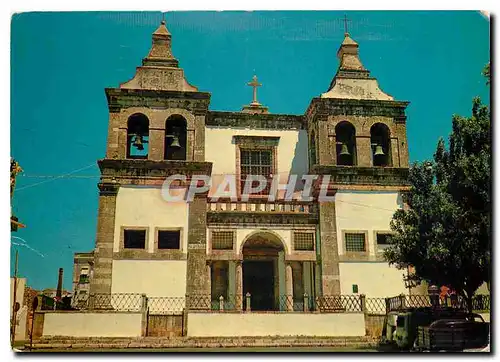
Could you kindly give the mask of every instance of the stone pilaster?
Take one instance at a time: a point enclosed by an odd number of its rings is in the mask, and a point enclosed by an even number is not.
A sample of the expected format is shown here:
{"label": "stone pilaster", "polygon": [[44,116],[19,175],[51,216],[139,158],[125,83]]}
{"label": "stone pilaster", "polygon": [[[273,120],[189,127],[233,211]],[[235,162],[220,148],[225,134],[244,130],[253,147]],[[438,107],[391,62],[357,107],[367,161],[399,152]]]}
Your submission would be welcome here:
{"label": "stone pilaster", "polygon": [[209,293],[211,297],[212,287],[212,263],[211,261],[207,261],[206,264],[206,274],[208,285],[207,290],[208,288],[209,292]]}
{"label": "stone pilaster", "polygon": [[207,256],[206,255],[206,221],[207,203],[206,196],[200,196],[194,198],[189,205],[189,210],[188,223],[189,227],[188,234],[187,272],[186,281],[186,294],[189,296],[202,295],[207,296],[211,294],[211,289],[206,269]]}
{"label": "stone pilaster", "polygon": [[236,309],[238,310],[242,310],[243,300],[243,277],[242,262],[240,261],[236,261],[236,269],[235,273],[236,289],[235,287],[236,293],[235,299],[236,305]]}
{"label": "stone pilaster", "polygon": [[111,294],[112,270],[112,264],[114,237],[116,202],[119,184],[115,183],[99,183],[99,199],[96,244],[94,258],[94,263],[93,276],[91,280],[90,289],[91,294]]}
{"label": "stone pilaster", "polygon": [[356,137],[357,166],[362,167],[369,167],[373,166],[372,163],[372,153],[371,140],[369,136],[362,137]]}
{"label": "stone pilaster", "polygon": [[286,263],[285,270],[285,286],[286,310],[291,311],[293,311],[293,272],[292,267],[290,263]]}
{"label": "stone pilaster", "polygon": [[335,206],[335,202],[321,202],[319,205],[320,241],[320,251],[321,263],[320,262],[322,295],[331,295],[340,294],[339,255],[338,256],[337,234],[336,225]]}
{"label": "stone pilaster", "polygon": [[158,161],[162,161],[164,158],[164,151],[165,133],[165,129],[154,129],[150,128],[149,133],[149,140],[148,159]]}

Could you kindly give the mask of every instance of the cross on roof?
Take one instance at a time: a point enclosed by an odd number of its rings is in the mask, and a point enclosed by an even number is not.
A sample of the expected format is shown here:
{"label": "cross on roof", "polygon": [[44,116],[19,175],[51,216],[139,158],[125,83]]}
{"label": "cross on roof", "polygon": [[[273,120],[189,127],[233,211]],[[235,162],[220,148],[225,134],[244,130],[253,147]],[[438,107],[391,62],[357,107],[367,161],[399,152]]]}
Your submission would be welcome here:
{"label": "cross on roof", "polygon": [[345,36],[348,36],[349,35],[348,30],[348,22],[349,22],[352,20],[348,20],[346,13],[344,16],[344,24]]}
{"label": "cross on roof", "polygon": [[263,86],[262,85],[262,84],[258,82],[257,77],[258,76],[254,75],[251,82],[247,83],[247,85],[253,87],[253,99],[252,103],[254,104],[258,104],[257,97],[257,87]]}

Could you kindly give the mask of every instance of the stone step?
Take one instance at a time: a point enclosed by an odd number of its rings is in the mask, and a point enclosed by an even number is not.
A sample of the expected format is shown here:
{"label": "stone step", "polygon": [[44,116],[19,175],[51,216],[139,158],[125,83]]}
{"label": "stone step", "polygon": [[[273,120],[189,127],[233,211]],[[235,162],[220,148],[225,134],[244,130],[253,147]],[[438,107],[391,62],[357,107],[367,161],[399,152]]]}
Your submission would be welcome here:
{"label": "stone step", "polygon": [[[356,348],[371,347],[378,345],[378,340],[370,337],[305,337],[298,336],[294,337],[240,337],[236,338],[228,337],[216,338],[210,337],[202,338],[182,337],[172,338],[152,337],[130,338],[76,338],[58,337],[44,338],[39,340],[33,341],[33,349],[92,349],[96,348],[109,349],[138,348],[201,348],[248,347],[348,347]],[[24,345],[28,348],[29,344]]]}

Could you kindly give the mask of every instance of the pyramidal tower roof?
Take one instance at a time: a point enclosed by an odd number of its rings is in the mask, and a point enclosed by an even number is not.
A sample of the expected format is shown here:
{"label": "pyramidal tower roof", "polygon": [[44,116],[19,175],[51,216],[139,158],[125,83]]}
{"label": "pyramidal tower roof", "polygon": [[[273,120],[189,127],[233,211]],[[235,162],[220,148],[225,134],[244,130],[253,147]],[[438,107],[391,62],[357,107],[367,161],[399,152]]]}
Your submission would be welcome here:
{"label": "pyramidal tower roof", "polygon": [[173,56],[171,46],[172,40],[172,36],[166,26],[165,20],[162,20],[158,28],[152,34],[152,44],[149,53],[142,61],[142,66],[137,67],[135,76],[131,80],[120,85],[120,88],[129,89],[168,90],[166,91],[198,91],[197,88],[189,84],[185,78],[183,69],[179,67],[179,61]]}
{"label": "pyramidal tower roof", "polygon": [[359,46],[357,42],[353,40],[347,32],[344,35],[344,39],[337,52],[337,56],[339,61],[339,66],[327,92],[321,94],[321,98],[358,99],[389,100],[395,100],[392,96],[382,91],[379,86],[376,78],[370,77],[370,73],[363,65],[359,57]]}

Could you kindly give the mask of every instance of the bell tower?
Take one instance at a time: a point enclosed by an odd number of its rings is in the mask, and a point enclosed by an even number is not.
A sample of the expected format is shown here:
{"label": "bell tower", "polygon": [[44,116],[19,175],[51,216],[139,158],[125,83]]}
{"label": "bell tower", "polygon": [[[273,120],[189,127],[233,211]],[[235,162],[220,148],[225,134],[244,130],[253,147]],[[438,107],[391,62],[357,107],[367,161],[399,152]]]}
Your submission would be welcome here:
{"label": "bell tower", "polygon": [[[94,276],[91,282],[91,293],[111,293],[113,266],[113,261],[117,254],[120,226],[114,224],[117,211],[117,199],[121,187],[159,188],[167,177],[174,174],[185,175],[187,185],[194,174],[210,175],[212,164],[205,161],[205,120],[210,100],[210,93],[201,92],[187,81],[183,70],[172,53],[171,44],[172,38],[164,20],[152,34],[152,44],[149,52],[137,69],[133,78],[116,88],[106,88],[109,117],[106,158],[97,161],[101,172],[97,233],[96,240]],[[181,256],[165,253],[165,258],[187,258],[186,293],[205,293],[210,287],[206,277],[206,195],[198,195],[187,207],[187,226],[183,232],[187,233],[187,248],[177,252]],[[118,256],[123,259],[130,255],[132,259],[149,258],[155,253],[152,246],[149,250],[130,251],[126,256]],[[147,245],[153,245],[155,241],[153,237],[145,241]],[[123,215],[128,211],[119,210]]]}
{"label": "bell tower", "polygon": [[[397,101],[390,95],[381,90],[377,81],[364,66],[359,57],[359,46],[346,31],[345,36],[337,52],[339,64],[337,71],[327,91],[311,101],[305,115],[309,142],[309,159],[310,173],[331,178],[328,187],[330,196],[341,190],[347,190],[377,193],[392,190],[398,192],[406,187],[408,170],[408,148],[406,134],[406,121],[405,110],[409,102]],[[320,263],[321,287],[323,294],[340,294],[339,249],[338,241],[342,238],[337,234],[335,201],[319,203],[319,211],[321,243]]]}

